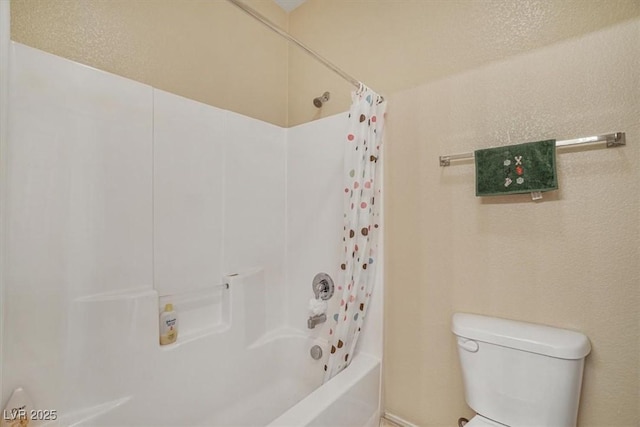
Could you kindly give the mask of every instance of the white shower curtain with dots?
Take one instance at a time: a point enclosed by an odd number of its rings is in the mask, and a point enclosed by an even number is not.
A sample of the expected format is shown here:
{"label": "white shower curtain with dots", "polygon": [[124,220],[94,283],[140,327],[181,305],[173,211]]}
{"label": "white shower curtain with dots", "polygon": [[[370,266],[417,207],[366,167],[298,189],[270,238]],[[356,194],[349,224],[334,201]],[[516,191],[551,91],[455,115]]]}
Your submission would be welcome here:
{"label": "white shower curtain with dots", "polygon": [[329,336],[330,354],[325,368],[325,382],[348,366],[351,361],[366,315],[376,276],[378,237],[380,230],[380,205],[381,183],[379,179],[379,168],[386,104],[380,96],[362,84],[360,89],[352,93],[352,104],[350,109],[348,130],[345,136],[344,185],[343,191],[344,203],[344,212],[342,236],[343,251],[339,273],[336,284],[336,296],[340,299],[336,314],[332,312]]}

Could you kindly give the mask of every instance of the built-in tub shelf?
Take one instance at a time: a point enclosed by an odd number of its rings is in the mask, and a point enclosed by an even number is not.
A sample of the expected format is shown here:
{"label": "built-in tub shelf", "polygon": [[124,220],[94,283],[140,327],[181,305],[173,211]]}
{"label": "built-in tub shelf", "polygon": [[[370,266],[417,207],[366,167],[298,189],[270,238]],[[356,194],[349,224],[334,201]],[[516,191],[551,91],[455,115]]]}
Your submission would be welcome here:
{"label": "built-in tub shelf", "polygon": [[[142,338],[164,350],[172,350],[189,343],[215,335],[225,335],[231,328],[231,299],[233,276],[226,276],[219,284],[203,287],[187,289],[178,292],[174,290],[162,294],[163,290],[157,290],[150,287],[142,287],[105,293],[98,293],[90,295],[78,296],[73,299],[74,305],[71,314],[74,320],[72,328],[78,336],[94,336],[87,331],[99,329],[102,335],[112,329],[125,330],[130,334],[132,330]],[[159,316],[167,303],[171,303],[178,316],[178,338],[176,343],[161,346],[159,342]],[[237,304],[242,305],[243,296],[241,282],[235,287]],[[104,324],[97,321],[99,315],[112,319],[118,326]],[[243,311],[236,306],[236,315]]]}
{"label": "built-in tub shelf", "polygon": [[162,351],[171,351],[183,345],[215,335],[226,333],[230,330],[230,323],[220,323],[222,324],[199,330],[193,330],[186,333],[183,332],[182,327],[180,327],[177,341],[171,344],[160,346]]}
{"label": "built-in tub shelf", "polygon": [[230,344],[225,339],[235,336],[249,348],[261,345],[270,339],[267,323],[266,301],[267,291],[263,268],[255,268],[242,271],[236,274],[228,274],[223,277],[220,286],[213,285],[208,287],[186,290],[182,292],[173,292],[158,296],[158,316],[167,302],[173,304],[178,317],[178,339],[175,343],[159,347],[163,350],[172,350],[180,347],[184,344],[192,343],[218,335],[222,345]]}
{"label": "built-in tub shelf", "polygon": [[160,346],[163,350],[171,350],[179,347],[184,344],[198,340],[212,335],[224,333],[230,329],[230,306],[231,302],[229,286],[229,281],[225,279],[218,284],[207,286],[163,293],[163,291],[159,291],[158,300],[158,315],[162,312],[166,304],[172,304],[177,315],[178,321],[178,340],[172,344]]}

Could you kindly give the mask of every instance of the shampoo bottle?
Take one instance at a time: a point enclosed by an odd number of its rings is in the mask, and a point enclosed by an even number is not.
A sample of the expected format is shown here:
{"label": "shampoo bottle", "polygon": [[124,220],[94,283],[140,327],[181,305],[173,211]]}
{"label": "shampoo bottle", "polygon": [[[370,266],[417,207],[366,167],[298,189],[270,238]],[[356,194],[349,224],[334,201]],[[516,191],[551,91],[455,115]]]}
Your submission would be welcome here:
{"label": "shampoo bottle", "polygon": [[178,328],[178,322],[176,313],[173,309],[173,304],[166,304],[163,311],[160,315],[160,344],[165,345],[173,343],[177,340]]}

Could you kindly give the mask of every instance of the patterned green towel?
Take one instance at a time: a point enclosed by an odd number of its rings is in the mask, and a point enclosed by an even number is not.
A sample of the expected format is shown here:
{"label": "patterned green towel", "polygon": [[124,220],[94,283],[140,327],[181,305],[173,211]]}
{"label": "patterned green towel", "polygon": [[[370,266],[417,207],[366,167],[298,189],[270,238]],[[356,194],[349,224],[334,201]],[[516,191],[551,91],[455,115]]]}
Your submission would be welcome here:
{"label": "patterned green towel", "polygon": [[555,140],[540,141],[479,150],[475,151],[476,179],[476,196],[489,196],[522,193],[541,192],[558,189],[556,172],[555,145]]}

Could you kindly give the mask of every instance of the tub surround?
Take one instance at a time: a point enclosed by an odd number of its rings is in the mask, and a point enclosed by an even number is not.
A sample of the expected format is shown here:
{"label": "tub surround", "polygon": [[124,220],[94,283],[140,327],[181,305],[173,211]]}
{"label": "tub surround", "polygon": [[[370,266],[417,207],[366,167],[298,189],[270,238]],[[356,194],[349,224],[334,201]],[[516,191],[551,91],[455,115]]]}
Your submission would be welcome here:
{"label": "tub surround", "polygon": [[[336,278],[340,225],[341,187],[330,172],[342,167],[340,136],[344,126],[345,114],[289,130],[180,97],[15,43],[11,47],[11,98],[7,206],[9,268],[6,285],[2,397],[7,398],[15,387],[24,386],[39,408],[57,408],[61,425],[266,425],[321,384],[326,356],[316,362],[308,353],[313,344],[326,345],[320,328],[309,334],[304,311],[312,294],[311,279],[321,270]],[[362,396],[373,417],[378,415],[380,338],[370,337],[361,347],[373,354],[367,369],[377,380],[365,380],[365,388],[374,392]],[[165,303],[173,303],[180,320],[178,342],[160,347],[158,340],[158,314]],[[318,182],[304,171],[324,156],[328,180]],[[313,218],[305,217],[309,203],[320,203],[315,187],[329,195]],[[378,308],[371,312],[371,335],[381,331],[381,288]],[[309,141],[323,141],[308,153],[297,149]],[[323,238],[312,240],[304,233],[309,224]],[[158,395],[158,390],[180,391],[172,395]]]}

